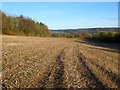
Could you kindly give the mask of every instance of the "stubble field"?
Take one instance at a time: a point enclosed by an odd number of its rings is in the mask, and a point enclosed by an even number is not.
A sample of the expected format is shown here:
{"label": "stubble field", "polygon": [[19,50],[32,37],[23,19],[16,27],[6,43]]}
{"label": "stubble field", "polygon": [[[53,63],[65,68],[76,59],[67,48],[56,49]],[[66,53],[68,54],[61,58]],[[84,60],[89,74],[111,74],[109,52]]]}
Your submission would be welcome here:
{"label": "stubble field", "polygon": [[14,36],[7,36],[3,35],[2,38],[2,84],[3,88],[90,88],[116,88],[120,81],[120,77],[118,75],[118,61],[119,51],[112,49],[93,45],[89,44],[86,42],[82,40],[77,39],[57,38],[44,38],[36,37]]}

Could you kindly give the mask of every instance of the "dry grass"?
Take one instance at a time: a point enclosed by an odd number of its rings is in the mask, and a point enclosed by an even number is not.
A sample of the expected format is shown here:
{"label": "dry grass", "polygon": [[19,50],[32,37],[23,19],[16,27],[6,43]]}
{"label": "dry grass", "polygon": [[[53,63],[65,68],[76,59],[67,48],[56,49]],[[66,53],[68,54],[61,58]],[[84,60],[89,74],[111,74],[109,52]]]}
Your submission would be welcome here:
{"label": "dry grass", "polygon": [[[58,38],[45,38],[33,37],[13,36],[5,36],[5,35],[1,37],[3,38],[2,45],[2,81],[3,87],[11,88],[15,87],[20,88],[27,88],[38,87],[36,88],[45,87],[51,88],[56,87],[63,87],[72,88],[70,87],[77,88],[96,88],[101,86],[99,85],[102,85],[108,87],[115,88],[117,87],[116,82],[111,80],[113,77],[109,75],[115,74],[116,76],[118,72],[118,64],[117,66],[118,60],[118,53],[116,52],[112,52],[106,48],[95,46],[88,44],[80,42],[79,43],[74,41],[74,39]],[[101,83],[97,81],[101,81],[103,83]],[[87,59],[82,58],[83,56]]]}

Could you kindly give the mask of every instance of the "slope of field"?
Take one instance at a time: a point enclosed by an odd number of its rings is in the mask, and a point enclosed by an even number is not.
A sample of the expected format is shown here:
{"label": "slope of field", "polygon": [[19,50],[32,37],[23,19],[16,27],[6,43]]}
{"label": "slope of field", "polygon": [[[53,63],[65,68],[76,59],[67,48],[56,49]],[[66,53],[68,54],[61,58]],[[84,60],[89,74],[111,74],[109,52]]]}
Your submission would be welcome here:
{"label": "slope of field", "polygon": [[117,84],[119,83],[118,70],[118,52],[114,50],[112,53],[112,49],[100,47],[88,44],[81,40],[78,41],[80,42],[76,42],[76,39],[58,38],[46,38],[34,37],[12,36],[2,36],[2,84],[3,88],[117,88]]}

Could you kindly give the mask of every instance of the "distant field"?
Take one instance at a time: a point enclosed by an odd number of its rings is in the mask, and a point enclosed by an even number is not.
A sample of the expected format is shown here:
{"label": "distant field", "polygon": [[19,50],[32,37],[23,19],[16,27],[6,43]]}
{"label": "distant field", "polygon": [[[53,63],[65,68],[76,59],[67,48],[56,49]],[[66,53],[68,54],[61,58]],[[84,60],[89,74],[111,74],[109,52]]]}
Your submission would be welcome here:
{"label": "distant field", "polygon": [[120,78],[118,75],[118,60],[119,52],[116,50],[109,48],[102,47],[89,44],[86,42],[82,40],[75,39],[59,38],[44,38],[36,37],[14,36],[7,36],[3,35],[2,38],[2,70],[3,68],[2,75],[2,84],[3,88],[56,88],[117,88],[117,85],[119,81],[120,83]]}

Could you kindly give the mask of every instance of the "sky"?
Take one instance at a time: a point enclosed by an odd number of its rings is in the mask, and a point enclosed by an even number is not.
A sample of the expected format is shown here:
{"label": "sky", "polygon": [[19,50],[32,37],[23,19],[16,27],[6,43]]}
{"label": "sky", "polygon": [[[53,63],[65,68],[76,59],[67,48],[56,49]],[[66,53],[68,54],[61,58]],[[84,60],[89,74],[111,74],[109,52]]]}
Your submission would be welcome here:
{"label": "sky", "polygon": [[29,17],[36,21],[41,22],[42,22],[48,26],[50,30],[51,29],[69,29],[84,28],[88,28],[105,27],[118,27],[118,3],[116,2],[3,2],[2,5],[2,11],[6,13],[7,15],[18,16],[22,15],[26,17]]}

